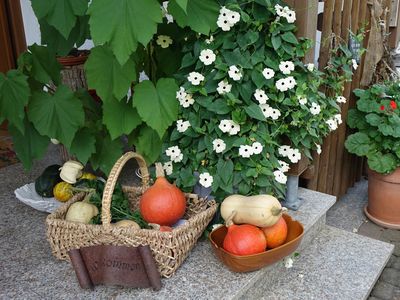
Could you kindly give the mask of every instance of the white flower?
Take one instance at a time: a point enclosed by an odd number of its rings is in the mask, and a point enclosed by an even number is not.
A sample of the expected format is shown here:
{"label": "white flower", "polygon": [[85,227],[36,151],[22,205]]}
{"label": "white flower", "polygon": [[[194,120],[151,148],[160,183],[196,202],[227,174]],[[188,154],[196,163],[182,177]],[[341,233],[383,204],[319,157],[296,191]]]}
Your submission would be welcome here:
{"label": "white flower", "polygon": [[191,125],[189,121],[177,120],[177,128],[178,132],[183,133],[188,129]]}
{"label": "white flower", "polygon": [[297,84],[297,83],[293,76],[290,76],[286,78],[287,83],[288,85],[288,89],[293,89]]}
{"label": "white flower", "polygon": [[285,11],[285,16],[284,16],[286,19],[288,23],[294,23],[296,20],[296,13],[292,10],[289,9]]}
{"label": "white flower", "polygon": [[221,95],[223,95],[230,92],[232,87],[232,85],[225,81],[221,81],[218,83],[217,92]]}
{"label": "white flower", "polygon": [[205,42],[207,44],[211,44],[214,40],[214,38],[212,34],[209,38],[210,39],[206,39]]}
{"label": "white flower", "polygon": [[333,131],[337,129],[338,127],[337,121],[334,119],[330,119],[326,121],[326,123],[329,127],[330,131]]}
{"label": "white flower", "polygon": [[203,187],[208,188],[212,186],[213,180],[213,176],[211,176],[208,172],[204,172],[199,175],[199,182]]}
{"label": "white flower", "polygon": [[222,153],[224,150],[225,152],[226,146],[225,142],[221,139],[215,139],[213,142],[213,150],[217,153]]}
{"label": "white flower", "polygon": [[240,14],[237,12],[233,11],[229,11],[228,14],[228,21],[233,25],[234,25],[240,21]]}
{"label": "white flower", "polygon": [[223,17],[221,14],[218,18],[217,22],[217,26],[220,28],[224,31],[230,31],[232,25],[229,21],[228,17]]}
{"label": "white flower", "polygon": [[258,89],[257,88],[254,94],[255,99],[261,104],[266,104],[267,100],[269,100],[269,99],[264,90]]}
{"label": "white flower", "polygon": [[253,154],[258,154],[262,153],[263,149],[263,148],[262,144],[258,142],[254,142],[251,147],[252,147],[253,151]]}
{"label": "white flower", "polygon": [[288,75],[293,71],[295,70],[295,66],[293,62],[289,61],[282,61],[281,63],[280,61],[279,68],[280,70],[283,74]]}
{"label": "white flower", "polygon": [[276,12],[278,16],[283,16],[284,14],[284,10],[282,6],[278,4],[276,4],[275,7],[274,6]]}
{"label": "white flower", "polygon": [[281,112],[277,109],[272,109],[270,115],[270,116],[273,120],[277,120],[281,115]]}
{"label": "white flower", "polygon": [[320,153],[321,155],[322,151],[321,145],[317,144],[316,145],[316,150],[319,155]]}
{"label": "white flower", "polygon": [[181,155],[181,151],[178,146],[174,146],[167,148],[165,154],[171,158],[171,159],[175,159],[177,157]]}
{"label": "white flower", "polygon": [[220,15],[219,13],[219,16],[224,17],[228,17],[228,16],[231,11],[231,10],[228,9],[224,6],[222,6],[219,11]]}
{"label": "white flower", "polygon": [[317,115],[321,112],[321,108],[320,105],[314,102],[313,101],[311,108],[310,106],[310,110],[311,114],[316,115]]}
{"label": "white flower", "polygon": [[354,59],[352,59],[352,65],[355,71],[356,69],[357,71],[358,66],[357,61]]}
{"label": "white flower", "polygon": [[235,135],[239,133],[240,131],[240,125],[236,123],[233,121],[231,121],[231,127],[229,131],[229,135]]}
{"label": "white flower", "polygon": [[173,171],[173,168],[172,161],[168,161],[170,162],[167,162],[163,164],[163,168],[166,174],[167,175],[171,175]]}
{"label": "white flower", "polygon": [[289,171],[290,167],[289,168],[289,164],[284,161],[278,160],[278,162],[280,165],[279,170],[284,173]]}
{"label": "white flower", "polygon": [[188,81],[192,83],[191,84],[196,86],[201,84],[200,83],[204,80],[204,76],[201,74],[197,72],[191,72],[188,77]]}
{"label": "white flower", "polygon": [[347,99],[343,96],[339,96],[336,98],[336,102],[339,103],[346,103]]}
{"label": "white flower", "polygon": [[275,75],[275,73],[273,69],[268,68],[264,68],[264,70],[262,72],[263,76],[268,80],[274,77]]}
{"label": "white flower", "polygon": [[172,159],[173,162],[178,163],[182,161],[183,159],[183,155],[181,152],[181,154],[173,158]]}
{"label": "white flower", "polygon": [[277,170],[273,172],[274,176],[276,181],[282,184],[286,184],[287,180],[287,176],[281,171],[279,170]]}
{"label": "white flower", "polygon": [[306,66],[308,70],[308,71],[313,72],[315,67],[316,66],[312,63],[307,64]]}
{"label": "white flower", "polygon": [[297,149],[290,149],[288,152],[288,156],[287,156],[292,163],[297,163],[301,158],[301,154],[299,150]]}
{"label": "white flower", "polygon": [[284,146],[280,146],[278,149],[278,152],[281,156],[286,157],[287,157],[289,152],[291,149],[291,147],[287,145],[282,145]]}
{"label": "white flower", "polygon": [[59,140],[55,139],[56,138],[51,138],[50,140],[52,144],[56,145],[60,144]]}
{"label": "white flower", "polygon": [[335,116],[334,114],[334,119],[335,119],[338,125],[342,124],[342,118],[341,114],[336,114]]}
{"label": "white flower", "polygon": [[169,36],[163,35],[159,35],[157,38],[156,43],[162,47],[160,48],[168,48],[173,42],[173,41]]}
{"label": "white flower", "polygon": [[279,79],[275,84],[276,87],[279,91],[284,92],[288,90],[289,89],[289,85],[286,79]]}
{"label": "white flower", "polygon": [[178,100],[185,99],[187,95],[186,91],[185,91],[184,87],[180,87],[179,91],[176,92],[176,97]]}
{"label": "white flower", "polygon": [[255,153],[254,152],[254,151],[252,147],[247,145],[240,145],[239,151],[239,155],[244,158],[248,158]]}
{"label": "white flower", "polygon": [[147,74],[146,75],[145,71],[141,71],[139,74],[139,82],[145,81],[150,79],[149,78]]}
{"label": "white flower", "polygon": [[298,100],[301,105],[303,105],[307,104],[308,101],[307,98],[300,98],[299,96]]}
{"label": "white flower", "polygon": [[219,129],[224,133],[228,133],[231,129],[232,122],[231,120],[223,119],[225,120],[221,120],[219,125]]}
{"label": "white flower", "polygon": [[233,65],[229,67],[229,72],[228,70],[229,77],[236,81],[240,80],[242,78],[242,74],[238,68],[236,67],[238,66]]}
{"label": "white flower", "polygon": [[187,94],[185,98],[184,99],[180,99],[179,101],[181,106],[185,108],[187,108],[194,104],[195,100],[193,98],[191,94]]}
{"label": "white flower", "polygon": [[292,268],[293,266],[293,259],[289,257],[286,257],[284,260],[285,269],[286,268]]}
{"label": "white flower", "polygon": [[167,21],[167,24],[172,23],[173,23],[173,16],[169,14],[168,13],[168,5],[169,1],[164,1],[162,4],[162,8],[161,6],[163,16],[166,17]]}
{"label": "white flower", "polygon": [[266,118],[272,117],[271,116],[273,110],[272,106],[271,108],[268,104],[260,104],[259,106],[262,112],[265,117]]}
{"label": "white flower", "polygon": [[199,56],[200,61],[204,63],[204,65],[210,65],[216,60],[216,56],[214,52],[213,51],[209,49],[205,49],[200,52],[200,58]]}

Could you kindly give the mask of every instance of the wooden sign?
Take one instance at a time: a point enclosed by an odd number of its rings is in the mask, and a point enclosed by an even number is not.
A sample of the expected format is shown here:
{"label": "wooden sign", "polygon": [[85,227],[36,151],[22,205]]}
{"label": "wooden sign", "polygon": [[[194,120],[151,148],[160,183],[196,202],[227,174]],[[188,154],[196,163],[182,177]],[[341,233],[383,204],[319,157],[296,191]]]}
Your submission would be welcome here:
{"label": "wooden sign", "polygon": [[99,246],[86,247],[69,251],[69,255],[80,285],[84,289],[93,289],[95,285],[116,285],[126,287],[146,288],[151,287],[155,290],[161,290],[161,282],[160,275],[150,249],[148,246],[131,247],[106,245],[97,245]]}

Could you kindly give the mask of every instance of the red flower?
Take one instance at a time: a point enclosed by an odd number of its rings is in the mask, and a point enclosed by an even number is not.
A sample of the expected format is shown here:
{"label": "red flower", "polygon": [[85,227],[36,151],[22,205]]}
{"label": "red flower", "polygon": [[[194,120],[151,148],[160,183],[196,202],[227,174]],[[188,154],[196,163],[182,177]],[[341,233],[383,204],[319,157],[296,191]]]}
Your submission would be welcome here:
{"label": "red flower", "polygon": [[394,110],[397,108],[397,105],[395,101],[393,100],[391,100],[390,103],[391,108]]}
{"label": "red flower", "polygon": [[381,105],[380,108],[381,111],[384,111],[385,110],[385,106],[383,105]]}

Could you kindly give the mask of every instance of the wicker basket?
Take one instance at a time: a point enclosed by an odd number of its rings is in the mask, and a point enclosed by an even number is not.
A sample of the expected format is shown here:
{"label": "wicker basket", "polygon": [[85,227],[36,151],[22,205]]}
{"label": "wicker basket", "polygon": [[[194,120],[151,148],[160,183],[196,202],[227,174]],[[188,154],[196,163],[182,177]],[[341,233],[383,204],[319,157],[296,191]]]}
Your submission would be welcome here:
{"label": "wicker basket", "polygon": [[85,194],[77,194],[70,200],[56,211],[48,216],[46,220],[47,228],[47,237],[52,249],[53,255],[62,260],[69,260],[68,251],[74,249],[102,244],[131,246],[148,245],[151,249],[161,275],[166,278],[171,277],[187,256],[216,212],[217,204],[213,201],[204,200],[193,194],[186,194],[187,204],[185,218],[189,221],[170,232],[161,232],[156,230],[116,227],[110,224],[111,220],[110,210],[112,194],[120,172],[128,160],[135,158],[139,165],[142,177],[142,187],[124,187],[124,191],[129,198],[132,208],[137,208],[140,197],[144,191],[148,188],[149,178],[148,170],[144,160],[141,156],[133,152],[128,152],[120,158],[114,166],[110,174],[105,187],[102,202],[102,225],[84,224],[64,220],[66,213],[72,203],[82,200]]}

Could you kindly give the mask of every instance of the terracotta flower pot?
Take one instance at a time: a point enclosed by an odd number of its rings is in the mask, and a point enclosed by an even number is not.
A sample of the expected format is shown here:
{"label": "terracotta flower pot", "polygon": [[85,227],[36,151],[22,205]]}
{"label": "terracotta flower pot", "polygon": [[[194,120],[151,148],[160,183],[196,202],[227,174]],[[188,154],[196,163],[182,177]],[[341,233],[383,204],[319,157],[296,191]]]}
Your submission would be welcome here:
{"label": "terracotta flower pot", "polygon": [[79,65],[83,65],[86,61],[90,52],[91,51],[85,50],[77,50],[72,53],[74,55],[70,55],[62,57],[57,57],[58,62],[65,68],[66,67],[76,66]]}
{"label": "terracotta flower pot", "polygon": [[380,174],[368,169],[368,204],[364,210],[368,218],[375,223],[386,228],[400,229],[400,168],[397,168],[394,172],[388,175]]}

